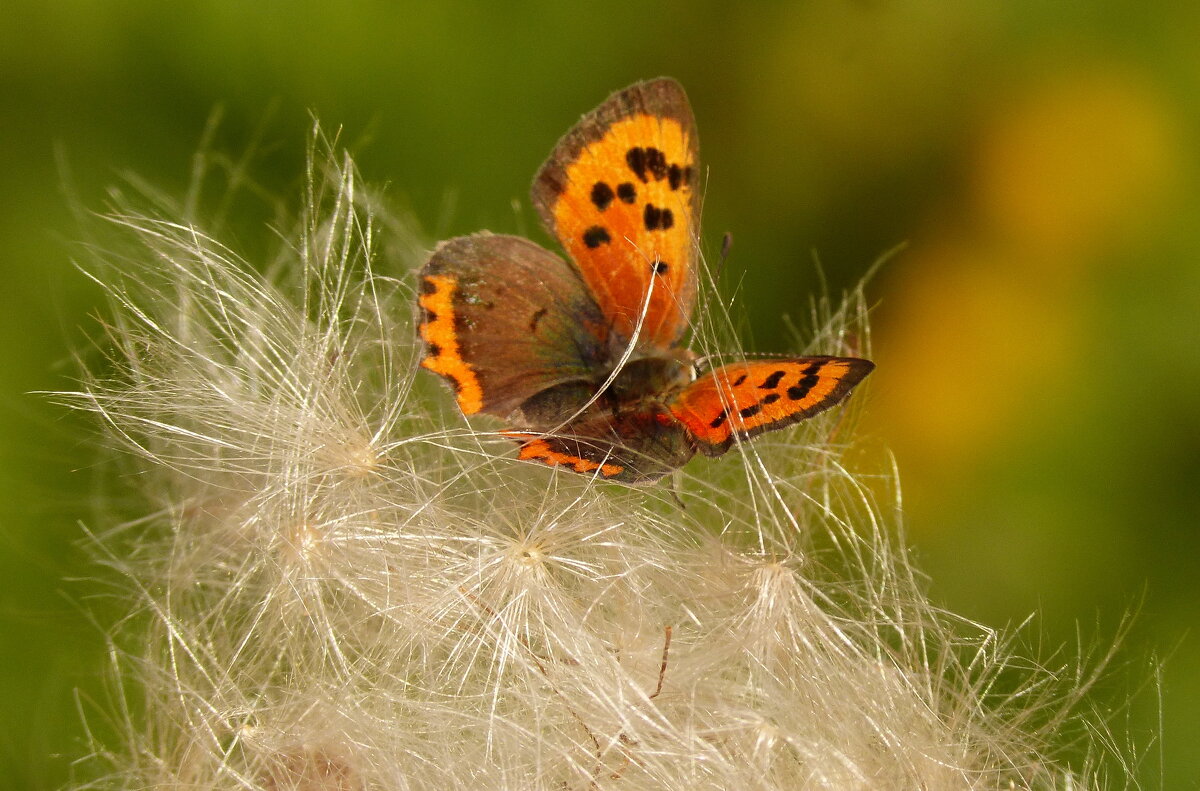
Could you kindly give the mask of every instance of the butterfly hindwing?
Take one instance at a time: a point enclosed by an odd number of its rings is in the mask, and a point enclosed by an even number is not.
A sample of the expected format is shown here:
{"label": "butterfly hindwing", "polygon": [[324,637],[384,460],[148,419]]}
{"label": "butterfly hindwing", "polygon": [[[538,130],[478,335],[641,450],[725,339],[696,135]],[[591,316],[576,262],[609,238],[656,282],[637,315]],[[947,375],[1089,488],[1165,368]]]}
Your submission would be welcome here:
{"label": "butterfly hindwing", "polygon": [[777,429],[811,416],[837,404],[874,368],[874,364],[863,359],[819,356],[800,358],[739,362],[705,373],[677,394],[668,406],[672,415],[687,428],[701,453],[711,456],[723,454],[736,439],[746,439],[766,431]]}
{"label": "butterfly hindwing", "polygon": [[615,94],[581,120],[560,141],[535,178],[532,189],[532,201],[547,229],[557,237],[575,262],[603,312],[622,340],[631,339],[645,310],[638,341],[639,348],[668,348],[678,341],[687,328],[696,293],[695,240],[700,219],[698,139],[690,106],[683,88],[672,79],[659,79],[637,84]]}
{"label": "butterfly hindwing", "polygon": [[540,434],[518,431],[504,431],[505,435],[522,443],[517,457],[596,476],[601,479],[637,484],[654,481],[683,465],[695,454],[695,447],[684,427],[659,406],[649,406],[622,413],[600,412],[568,424],[553,434]]}
{"label": "butterfly hindwing", "polygon": [[594,376],[600,351],[598,339],[606,323],[575,269],[559,257],[524,238],[482,233],[451,239],[439,245],[420,273],[422,320],[418,330],[427,347],[422,366],[445,377],[455,389],[458,403],[464,414],[486,413],[506,418],[533,395],[564,382]]}

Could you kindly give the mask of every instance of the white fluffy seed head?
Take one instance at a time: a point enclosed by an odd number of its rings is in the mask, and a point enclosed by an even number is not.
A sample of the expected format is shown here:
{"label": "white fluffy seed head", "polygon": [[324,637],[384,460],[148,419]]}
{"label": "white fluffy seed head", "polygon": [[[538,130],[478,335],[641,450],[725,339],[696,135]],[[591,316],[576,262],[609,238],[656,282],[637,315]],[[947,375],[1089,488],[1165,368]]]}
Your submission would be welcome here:
{"label": "white fluffy seed head", "polygon": [[[144,709],[116,711],[128,743],[96,746],[97,787],[337,791],[376,789],[998,789],[1087,788],[1097,784],[1090,760],[1068,771],[1046,749],[1076,699],[1071,682],[1036,667],[1011,680],[1016,663],[1000,636],[949,617],[925,600],[900,543],[892,478],[854,473],[845,458],[852,423],[844,409],[690,467],[669,486],[633,491],[514,461],[491,424],[466,425],[432,377],[418,378],[411,278],[421,259],[378,252],[404,229],[362,187],[348,158],[334,159],[317,136],[302,219],[282,244],[270,279],[192,223],[121,210],[110,218],[125,236],[91,269],[114,301],[107,334],[108,368],[98,367],[70,402],[94,413],[135,466],[145,515],[95,534],[97,552],[127,583],[135,615],[112,635],[120,699],[144,700]],[[860,293],[840,304],[814,303],[815,351],[863,354],[868,337]],[[712,353],[720,323],[710,310],[699,319],[699,346]]]}

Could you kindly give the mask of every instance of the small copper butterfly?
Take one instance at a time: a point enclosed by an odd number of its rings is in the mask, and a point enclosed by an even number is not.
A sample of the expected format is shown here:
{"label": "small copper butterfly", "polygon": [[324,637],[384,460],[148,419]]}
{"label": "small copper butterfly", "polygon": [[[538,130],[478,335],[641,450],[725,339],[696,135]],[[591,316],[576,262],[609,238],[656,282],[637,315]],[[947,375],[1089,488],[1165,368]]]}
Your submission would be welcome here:
{"label": "small copper butterfly", "polygon": [[720,456],[735,442],[791,424],[836,405],[875,367],[864,359],[821,356],[738,362],[699,373],[693,353],[681,345],[697,294],[697,237],[700,209],[698,140],[691,108],[681,84],[666,78],[636,84],[615,94],[582,119],[559,142],[533,180],[532,202],[547,229],[560,240],[570,262],[523,238],[482,232],[440,242],[421,271],[419,305],[423,312],[419,332],[427,347],[421,365],[450,381],[463,414],[487,413],[504,419],[512,427],[503,433],[520,443],[518,457],[626,483],[651,482],[682,466],[697,452]]}

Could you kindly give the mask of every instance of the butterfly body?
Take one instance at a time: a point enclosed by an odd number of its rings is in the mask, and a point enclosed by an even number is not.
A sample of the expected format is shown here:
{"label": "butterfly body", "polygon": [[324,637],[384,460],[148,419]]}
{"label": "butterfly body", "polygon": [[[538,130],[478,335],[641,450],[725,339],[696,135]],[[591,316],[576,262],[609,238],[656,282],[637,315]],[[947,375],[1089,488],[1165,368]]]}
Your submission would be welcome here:
{"label": "butterfly body", "polygon": [[721,455],[735,442],[801,419],[838,403],[874,364],[855,358],[815,357],[743,362],[699,373],[693,353],[681,345],[695,299],[697,275],[695,244],[699,218],[698,143],[690,107],[678,82],[662,79],[637,84],[612,96],[566,134],[533,180],[533,203],[546,227],[561,240],[570,262],[526,239],[483,232],[442,242],[421,270],[421,337],[427,344],[422,364],[451,383],[463,414],[485,413],[504,419],[511,428],[503,433],[521,443],[518,457],[630,484],[655,480],[685,464],[694,454]]}

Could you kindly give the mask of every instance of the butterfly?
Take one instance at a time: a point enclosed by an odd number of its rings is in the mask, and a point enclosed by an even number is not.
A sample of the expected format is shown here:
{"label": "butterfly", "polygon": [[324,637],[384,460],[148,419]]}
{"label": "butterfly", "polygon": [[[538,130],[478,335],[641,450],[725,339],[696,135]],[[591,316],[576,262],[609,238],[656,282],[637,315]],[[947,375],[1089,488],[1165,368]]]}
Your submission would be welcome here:
{"label": "butterfly", "polygon": [[718,457],[738,442],[810,417],[842,401],[875,365],[864,359],[824,356],[741,361],[699,373],[695,354],[681,345],[697,297],[697,240],[700,210],[698,139],[691,107],[680,83],[662,77],[620,90],[582,118],[559,142],[534,178],[531,200],[546,229],[561,242],[569,261],[522,237],[481,232],[440,242],[419,273],[420,338],[426,343],[422,366],[448,380],[464,415],[487,414],[502,418],[511,427],[501,433],[519,443],[518,458],[625,483],[649,483],[681,467],[697,453]]}

